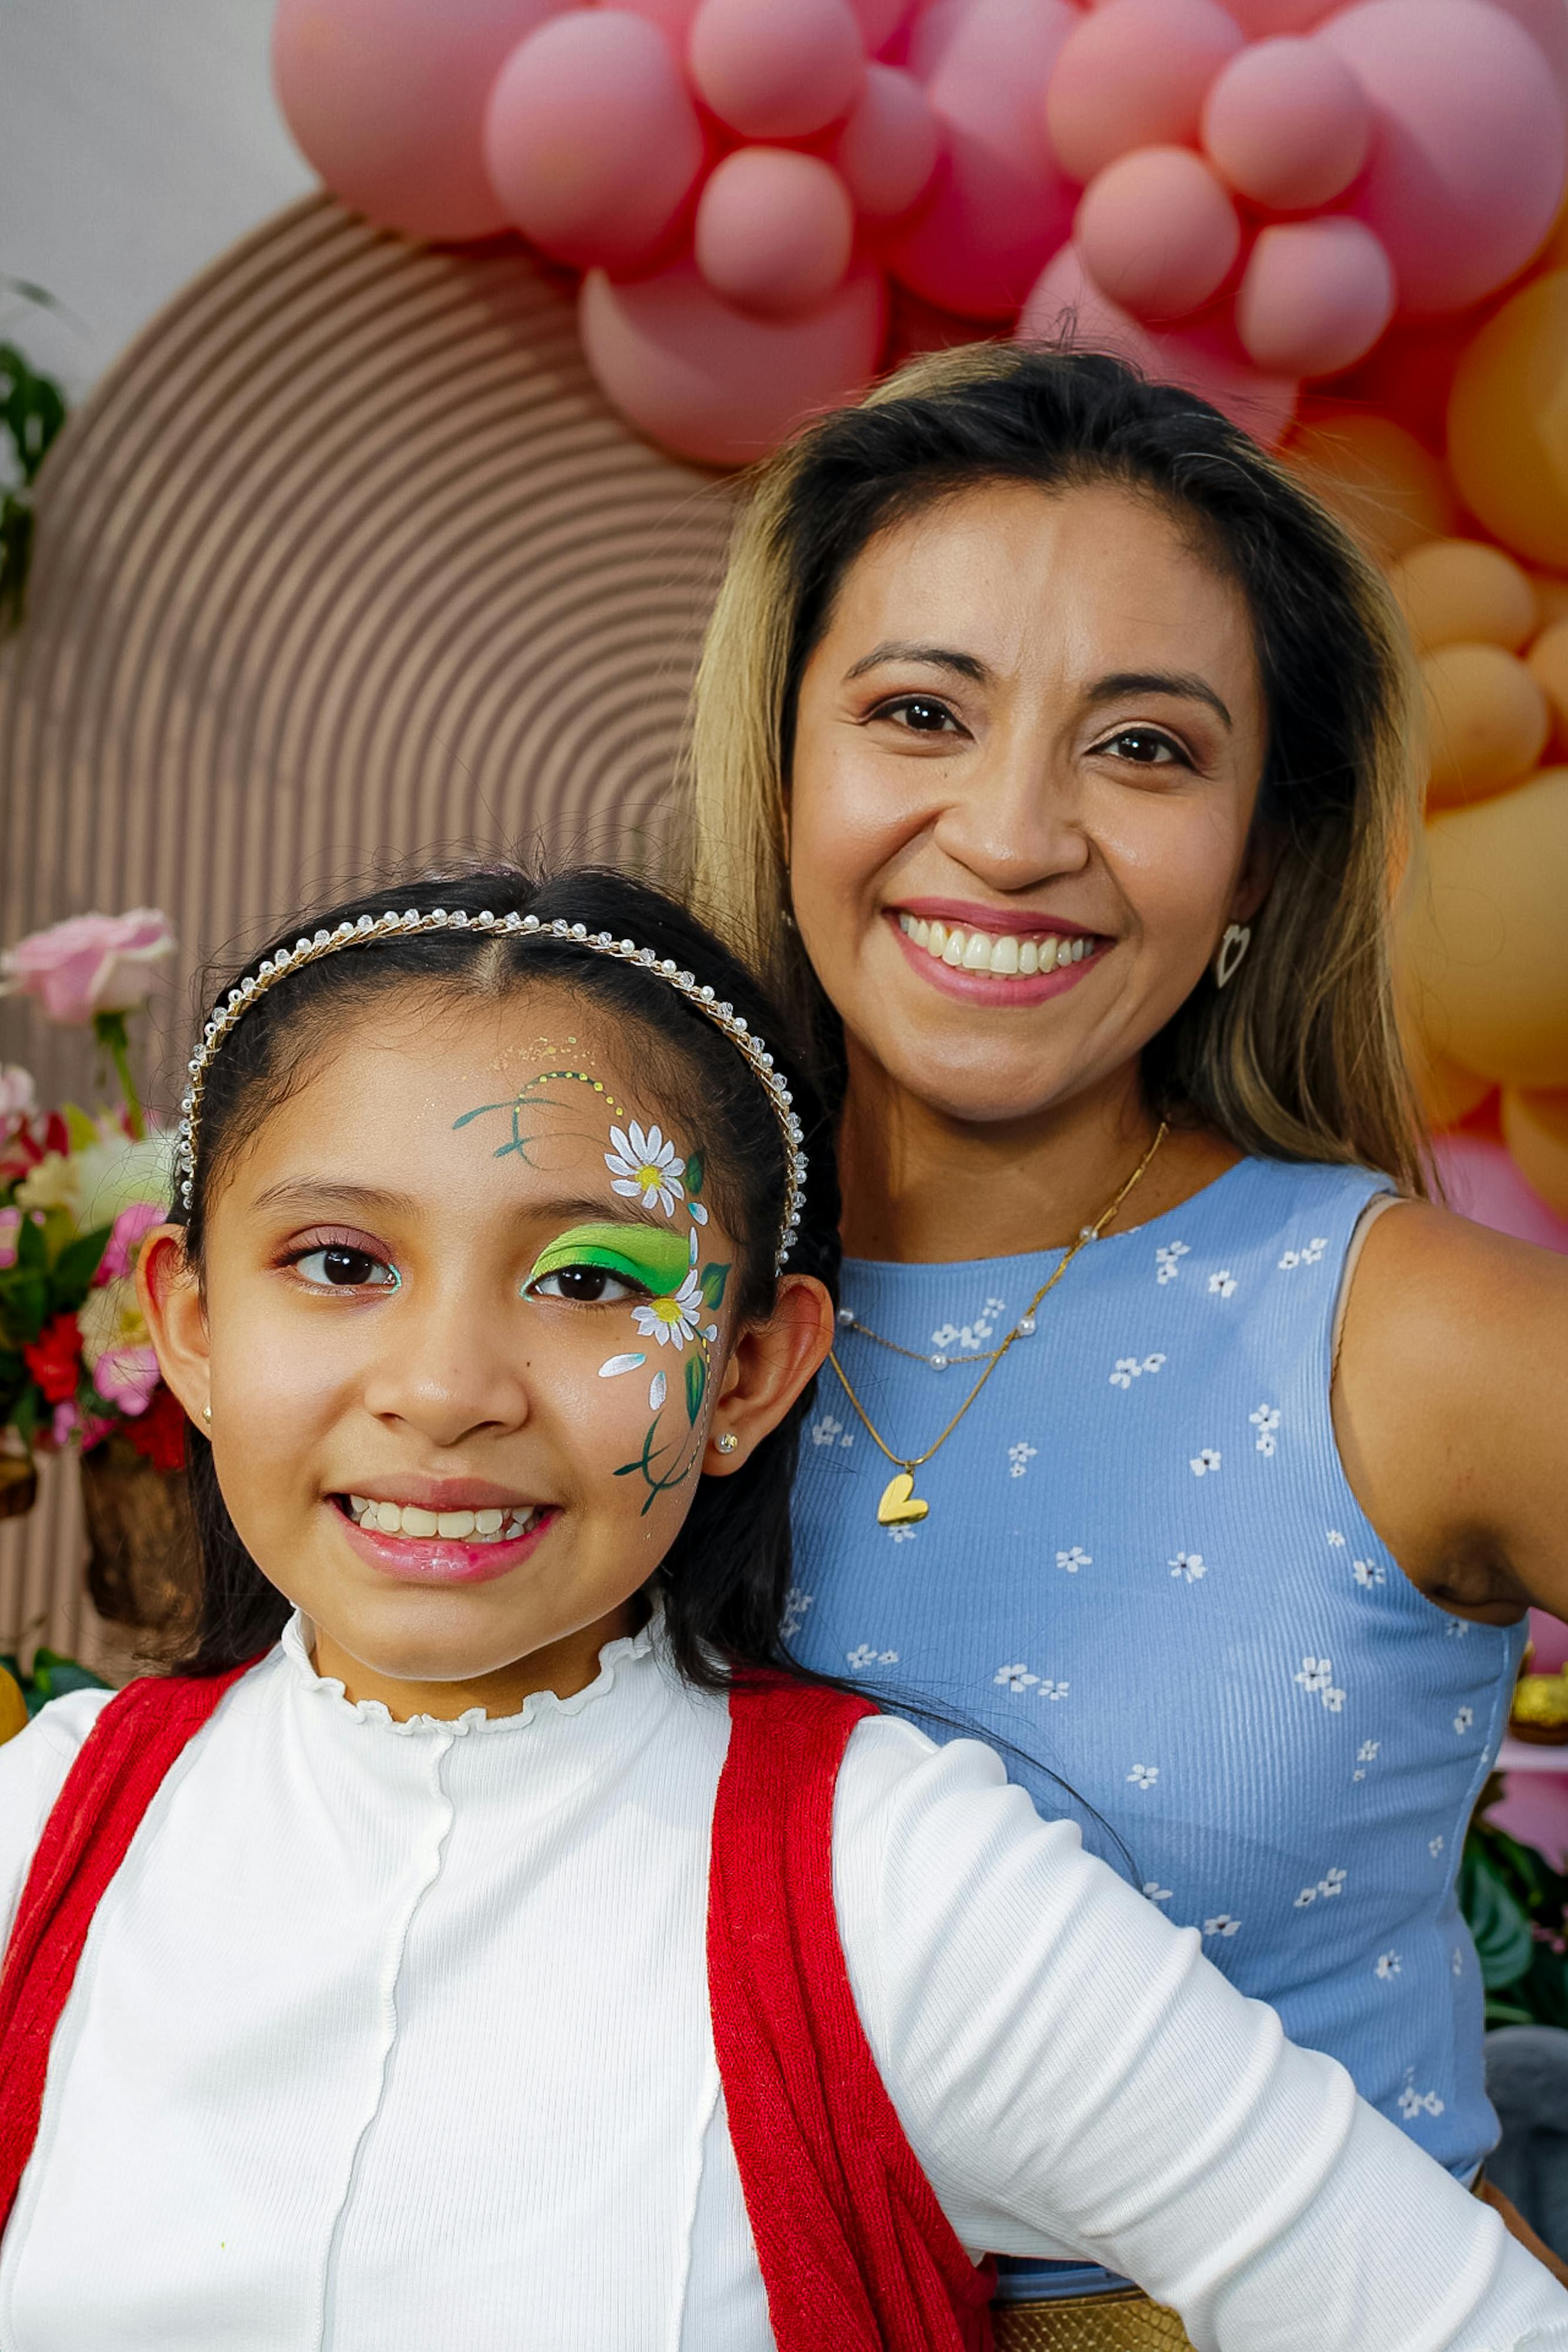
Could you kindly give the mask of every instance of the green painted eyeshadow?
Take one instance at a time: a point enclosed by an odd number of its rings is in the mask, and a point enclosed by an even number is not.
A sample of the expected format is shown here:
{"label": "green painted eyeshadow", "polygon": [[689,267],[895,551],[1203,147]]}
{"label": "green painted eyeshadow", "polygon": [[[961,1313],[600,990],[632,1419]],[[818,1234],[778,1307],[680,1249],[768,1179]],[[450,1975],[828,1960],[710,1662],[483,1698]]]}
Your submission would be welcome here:
{"label": "green painted eyeshadow", "polygon": [[606,1223],[580,1225],[559,1237],[541,1253],[526,1281],[528,1286],[551,1273],[573,1265],[589,1265],[625,1276],[656,1296],[671,1295],[678,1289],[690,1269],[689,1242],[683,1234],[629,1223]]}

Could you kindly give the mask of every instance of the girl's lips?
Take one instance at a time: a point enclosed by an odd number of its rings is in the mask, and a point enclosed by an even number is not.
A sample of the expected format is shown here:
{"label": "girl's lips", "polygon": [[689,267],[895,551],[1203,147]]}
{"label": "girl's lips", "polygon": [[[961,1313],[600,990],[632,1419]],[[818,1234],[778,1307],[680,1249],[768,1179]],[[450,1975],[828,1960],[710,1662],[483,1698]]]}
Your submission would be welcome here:
{"label": "girl's lips", "polygon": [[888,927],[905,961],[939,992],[974,1005],[1032,1006],[1071,989],[1103,959],[1103,949],[1081,961],[1046,974],[1006,977],[949,966],[920,946],[900,928],[895,912],[889,919]]}
{"label": "girl's lips", "polygon": [[490,1581],[508,1572],[535,1549],[559,1515],[558,1507],[544,1506],[522,1536],[505,1541],[478,1542],[442,1538],[410,1538],[356,1524],[345,1512],[336,1513],[350,1545],[367,1562],[392,1580],[418,1584],[448,1585]]}

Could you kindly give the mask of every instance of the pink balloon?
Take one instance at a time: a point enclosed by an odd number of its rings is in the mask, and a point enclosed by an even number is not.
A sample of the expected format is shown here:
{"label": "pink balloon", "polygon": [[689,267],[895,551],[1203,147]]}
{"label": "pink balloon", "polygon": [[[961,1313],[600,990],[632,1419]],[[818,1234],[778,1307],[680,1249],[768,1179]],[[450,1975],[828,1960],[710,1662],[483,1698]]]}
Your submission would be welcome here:
{"label": "pink balloon", "polygon": [[1155,334],[1103,295],[1090,278],[1074,247],[1069,245],[1055,257],[1031,291],[1016,331],[1016,339],[1105,352],[1123,359],[1151,379],[1174,383],[1200,395],[1267,446],[1278,444],[1294,418],[1298,388],[1294,382],[1258,371],[1225,326],[1208,323]]}
{"label": "pink balloon", "polygon": [[1503,8],[1534,40],[1547,59],[1561,91],[1568,100],[1568,10],[1560,0],[1492,0],[1492,5]]}
{"label": "pink balloon", "polygon": [[831,161],[843,179],[859,211],[872,220],[891,220],[907,212],[928,185],[936,164],[939,143],[938,124],[921,86],[907,72],[874,62],[868,67],[865,90],[831,149]]}
{"label": "pink balloon", "polygon": [[658,26],[669,41],[678,56],[684,58],[690,27],[700,0],[618,0],[618,4]]}
{"label": "pink balloon", "polygon": [[695,261],[713,291],[743,309],[768,317],[787,317],[820,305],[843,280],[852,256],[855,215],[847,188],[827,163],[795,150],[752,146],[737,150],[716,167],[699,197],[695,224]]}
{"label": "pink balloon", "polygon": [[1420,314],[1455,310],[1488,294],[1524,264],[1551,225],[1563,192],[1568,142],[1562,100],[1541,50],[1511,15],[1480,0],[1368,0],[1329,20],[1317,37],[1341,57],[1365,88],[1377,111],[1378,127],[1367,175],[1351,205],[1378,236],[1396,267],[1401,310]]}
{"label": "pink balloon", "polygon": [[1341,58],[1321,41],[1280,37],[1245,48],[1225,68],[1209,90],[1202,116],[1202,141],[1212,162],[1233,188],[1257,204],[1277,210],[1304,209],[1327,203],[1348,187],[1366,161],[1373,115],[1363,88]]}
{"label": "pink balloon", "polygon": [[586,277],[580,299],[580,328],[588,360],[606,396],[648,437],[682,456],[726,467],[749,463],[768,453],[810,415],[857,397],[876,369],[886,324],[886,291],[879,272],[858,270],[817,312],[787,323],[757,320],[727,305],[706,285],[693,264],[682,263],[649,278],[617,283],[598,270]]}
{"label": "pink balloon", "polygon": [[1228,12],[1235,18],[1249,39],[1261,40],[1306,31],[1322,20],[1343,0],[1227,0]]}
{"label": "pink balloon", "polygon": [[1282,375],[1316,376],[1348,368],[1370,350],[1390,320],[1396,301],[1394,271],[1383,247],[1363,222],[1341,215],[1264,227],[1253,246],[1236,298],[1236,324],[1243,348],[1260,367]]}
{"label": "pink balloon", "polygon": [[1214,78],[1242,46],[1241,30],[1217,0],[1111,0],[1082,21],[1064,44],[1050,83],[1046,116],[1055,152],[1068,175],[1085,182],[1115,159],[1143,145],[1194,142],[1204,98]]}
{"label": "pink balloon", "polygon": [[1434,1139],[1433,1159],[1450,1206],[1458,1213],[1513,1237],[1562,1252],[1568,1252],[1568,1222],[1557,1216],[1530,1188],[1502,1144],[1479,1136],[1453,1131]]}
{"label": "pink balloon", "polygon": [[861,95],[865,75],[864,46],[857,19],[845,0],[702,0],[690,29],[689,63],[699,94],[722,121],[746,138],[787,139],[811,135],[847,114]]}
{"label": "pink balloon", "polygon": [[873,57],[885,47],[903,26],[909,13],[912,0],[849,0],[860,26],[866,51]]}
{"label": "pink balloon", "polygon": [[1086,187],[1074,223],[1074,239],[1081,260],[1095,284],[1113,300],[1142,319],[1176,319],[1197,309],[1217,292],[1233,268],[1240,248],[1240,222],[1227,193],[1205,160],[1181,146],[1149,146],[1122,156],[1101,171]]}
{"label": "pink balloon", "polygon": [[485,173],[480,131],[489,88],[505,58],[521,37],[559,11],[559,0],[278,0],[271,40],[276,90],[289,129],[307,158],[333,193],[379,224],[421,238],[457,241],[494,235],[507,226],[507,216]]}
{"label": "pink balloon", "polygon": [[484,150],[490,178],[507,218],[545,251],[575,267],[634,265],[653,254],[680,212],[703,161],[705,141],[669,42],[643,16],[621,9],[573,10],[544,26],[512,51],[496,81],[485,121]]}
{"label": "pink balloon", "polygon": [[914,24],[909,62],[939,120],[945,149],[929,199],[890,251],[890,268],[904,284],[930,303],[972,319],[1010,319],[1047,259],[1068,237],[1076,194],[1057,168],[1043,125],[1043,97],[1060,48],[1081,17],[1066,0],[934,0]]}

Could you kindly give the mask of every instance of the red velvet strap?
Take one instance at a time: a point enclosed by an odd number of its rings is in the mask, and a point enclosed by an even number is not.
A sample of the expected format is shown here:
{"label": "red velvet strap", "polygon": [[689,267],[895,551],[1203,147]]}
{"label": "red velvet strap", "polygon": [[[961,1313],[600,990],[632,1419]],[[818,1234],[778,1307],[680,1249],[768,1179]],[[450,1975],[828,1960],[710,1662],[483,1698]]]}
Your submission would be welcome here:
{"label": "red velvet strap", "polygon": [[131,1684],[105,1705],[78,1755],[46,1823],[24,1887],[0,1977],[0,2231],[5,2226],[37,2137],[52,2037],[68,1999],[99,1899],[123,1861],[139,1824],[173,1762],[252,1661],[219,1677],[145,1677]]}
{"label": "red velvet strap", "polygon": [[708,1961],[715,2037],[727,2117],[779,2352],[988,2352],[994,2266],[971,2264],[936,2200],[881,2079],[853,2000],[832,1900],[831,1835],[834,1788],[852,1727],[873,1709],[863,1700],[776,1676],[747,1676],[731,1693],[731,1739],[716,1804],[710,1882]]}

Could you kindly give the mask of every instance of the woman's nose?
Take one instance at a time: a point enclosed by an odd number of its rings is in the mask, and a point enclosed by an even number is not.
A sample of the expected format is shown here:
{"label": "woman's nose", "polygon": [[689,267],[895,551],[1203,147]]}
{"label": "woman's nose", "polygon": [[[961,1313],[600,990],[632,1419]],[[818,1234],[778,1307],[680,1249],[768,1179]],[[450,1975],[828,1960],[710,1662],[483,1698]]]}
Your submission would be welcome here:
{"label": "woman's nose", "polygon": [[521,1426],[530,1415],[526,1362],[504,1301],[454,1294],[408,1301],[408,1313],[387,1321],[385,1343],[366,1379],[364,1403],[378,1419],[400,1423],[436,1445],[451,1446],[479,1432],[507,1432]]}
{"label": "woman's nose", "polygon": [[1089,861],[1091,850],[1081,794],[1047,744],[1019,737],[988,746],[983,758],[964,769],[960,787],[939,814],[933,833],[937,845],[949,858],[997,890],[1016,891],[1055,877],[1080,872]]}

